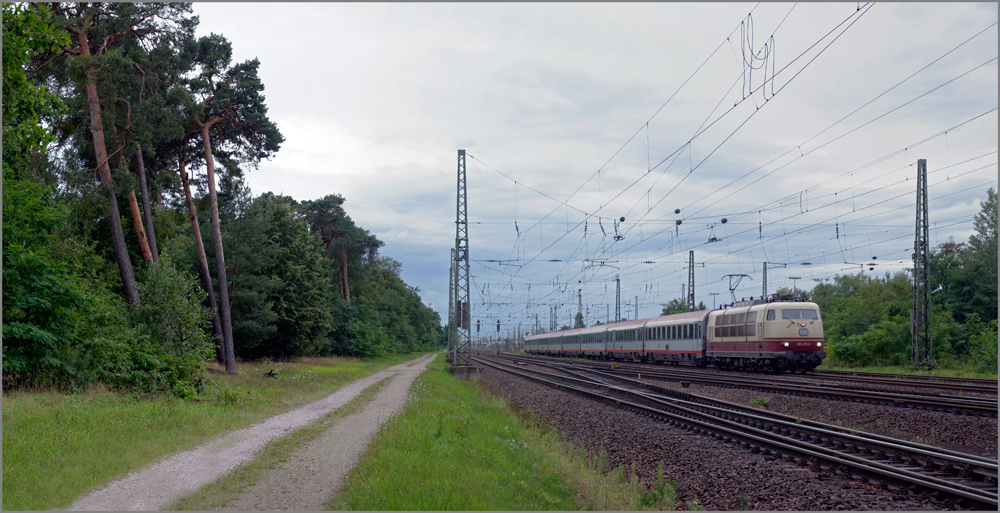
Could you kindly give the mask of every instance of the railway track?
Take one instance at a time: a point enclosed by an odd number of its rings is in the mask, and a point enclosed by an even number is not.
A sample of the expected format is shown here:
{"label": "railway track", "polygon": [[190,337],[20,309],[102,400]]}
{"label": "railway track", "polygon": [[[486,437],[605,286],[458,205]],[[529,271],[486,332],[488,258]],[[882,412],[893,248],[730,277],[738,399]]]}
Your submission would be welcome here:
{"label": "railway track", "polygon": [[[510,359],[572,369],[587,369],[604,370],[622,376],[644,376],[649,379],[760,391],[765,393],[824,398],[852,402],[939,412],[944,413],[985,417],[997,417],[997,399],[993,397],[981,397],[946,395],[935,392],[928,392],[922,395],[916,394],[843,388],[831,383],[817,384],[803,383],[801,375],[790,379],[756,374],[706,373],[697,369],[675,368],[637,364],[615,364],[541,357],[500,355]],[[981,391],[987,395],[991,392]]]}
{"label": "railway track", "polygon": [[818,369],[813,372],[821,376],[855,376],[867,378],[874,378],[892,380],[899,380],[946,384],[966,384],[976,386],[990,387],[997,390],[998,380],[979,378],[965,378],[955,377],[896,374],[856,371],[837,370],[829,369]]}
{"label": "railway track", "polygon": [[[796,375],[795,379],[808,379],[824,382],[856,383],[862,385],[880,385],[921,389],[927,390],[929,394],[935,394],[941,391],[948,391],[960,394],[971,393],[976,393],[998,395],[998,381],[989,379],[897,374],[820,369],[816,369],[804,375]],[[628,368],[664,368],[642,363],[626,363],[618,362],[620,366]],[[736,371],[723,371],[728,374],[751,376],[755,378],[762,376],[761,374]],[[686,368],[695,371],[692,367],[686,365],[682,367],[672,367],[678,370]]]}
{"label": "railway track", "polygon": [[[721,371],[725,375],[749,378],[754,380],[763,379],[773,381],[788,381],[822,383],[836,383],[857,384],[867,386],[879,386],[915,389],[920,391],[910,392],[920,395],[941,395],[941,391],[956,392],[960,394],[971,393],[989,395],[998,395],[997,381],[981,380],[977,383],[958,381],[939,382],[935,380],[920,379],[916,380],[908,380],[905,375],[882,375],[888,377],[854,377],[812,372],[804,375],[766,375],[735,371]],[[645,364],[618,364],[622,368],[640,370],[657,369],[661,367]],[[691,368],[686,368],[690,372],[705,372]],[[679,368],[674,367],[675,372],[684,372]]]}
{"label": "railway track", "polygon": [[964,508],[997,510],[997,464],[996,460],[884,437],[744,406],[662,387],[627,377],[613,371],[588,368],[576,369],[540,363],[549,370],[528,369],[526,365],[500,362],[494,355],[488,359],[478,356],[473,359],[479,364],[516,375],[572,393],[624,408],[686,430],[712,436],[721,441],[737,445],[750,452],[783,459],[788,463],[872,482],[886,489],[901,489],[947,499]]}

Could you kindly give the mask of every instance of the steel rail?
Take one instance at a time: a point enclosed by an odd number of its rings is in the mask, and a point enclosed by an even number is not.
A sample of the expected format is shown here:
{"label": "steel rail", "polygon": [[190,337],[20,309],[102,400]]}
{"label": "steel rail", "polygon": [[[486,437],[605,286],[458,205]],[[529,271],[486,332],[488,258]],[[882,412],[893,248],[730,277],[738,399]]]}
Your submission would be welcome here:
{"label": "steel rail", "polygon": [[889,379],[900,379],[918,381],[922,381],[948,383],[954,382],[961,383],[979,384],[985,386],[997,387],[998,381],[994,379],[978,378],[967,378],[944,376],[937,376],[897,374],[829,369],[817,369],[812,372],[822,375],[849,375]]}
{"label": "steel rail", "polygon": [[[814,369],[800,377],[834,381],[855,382],[868,384],[872,383],[920,388],[925,388],[989,394],[997,394],[998,386],[998,380],[978,378],[964,378],[941,376],[932,376],[882,373],[825,369]],[[631,367],[648,368],[652,364],[630,363],[621,363],[622,367]],[[674,371],[693,371],[693,367],[684,364],[684,370],[675,366]],[[740,371],[724,371],[728,373],[745,374]],[[757,377],[761,374],[751,374]]]}
{"label": "steel rail", "polygon": [[[947,396],[926,396],[887,392],[834,389],[817,385],[803,384],[796,382],[769,380],[756,375],[751,379],[736,376],[710,375],[684,370],[670,370],[631,366],[623,367],[619,365],[617,369],[608,371],[620,374],[646,374],[648,377],[668,381],[685,381],[713,386],[718,386],[802,396],[826,397],[855,402],[860,402],[951,413],[969,412],[978,416],[997,417],[997,401],[993,399]],[[599,364],[561,359],[530,357],[517,357],[516,359],[577,367],[606,368],[608,364]]]}
{"label": "steel rail", "polygon": [[[793,377],[798,379],[837,381],[848,383],[875,384],[923,389],[947,390],[997,395],[997,381],[974,384],[964,384],[953,382],[939,382],[924,379],[914,380],[901,379],[907,375],[897,375],[871,373],[872,377],[859,378],[821,373],[817,371]],[[783,376],[765,377],[758,373],[749,373],[738,371],[723,371],[728,374],[738,376],[753,376],[753,379],[763,379],[773,381],[780,381],[785,378]],[[619,366],[621,368],[649,370],[652,365],[632,363]],[[673,368],[670,372],[699,372],[693,369],[685,369]],[[792,374],[788,374],[786,378],[793,378]],[[992,382],[992,386],[987,385]]]}
{"label": "steel rail", "polygon": [[[983,416],[997,416],[997,401],[972,398],[958,398],[953,396],[944,398],[887,392],[870,391],[834,390],[818,385],[805,385],[789,383],[757,383],[739,379],[719,378],[677,378],[648,373],[650,377],[672,380],[687,380],[706,384],[727,385],[735,388],[779,393],[793,395],[830,396],[857,402],[872,403],[900,407],[919,408],[956,414],[960,410],[967,410]],[[616,369],[609,372],[620,374],[641,374],[638,370]]]}

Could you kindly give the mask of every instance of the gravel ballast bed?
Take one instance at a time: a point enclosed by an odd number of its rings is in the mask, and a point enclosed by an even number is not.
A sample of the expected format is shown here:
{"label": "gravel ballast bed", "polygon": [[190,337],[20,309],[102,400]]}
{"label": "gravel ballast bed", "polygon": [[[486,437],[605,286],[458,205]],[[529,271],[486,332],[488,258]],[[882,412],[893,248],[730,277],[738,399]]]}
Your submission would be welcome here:
{"label": "gravel ballast bed", "polygon": [[480,375],[480,381],[496,394],[506,397],[512,404],[530,411],[538,418],[557,428],[569,442],[584,448],[592,455],[605,450],[610,468],[635,465],[637,475],[647,483],[653,482],[659,461],[664,462],[664,478],[678,482],[677,499],[681,510],[694,501],[701,507],[712,510],[737,510],[743,505],[752,510],[910,510],[951,509],[948,503],[920,495],[880,490],[875,484],[863,484],[859,481],[830,477],[825,470],[822,474],[766,456],[756,455],[732,445],[718,442],[710,436],[693,434],[605,404],[571,395],[487,367]]}

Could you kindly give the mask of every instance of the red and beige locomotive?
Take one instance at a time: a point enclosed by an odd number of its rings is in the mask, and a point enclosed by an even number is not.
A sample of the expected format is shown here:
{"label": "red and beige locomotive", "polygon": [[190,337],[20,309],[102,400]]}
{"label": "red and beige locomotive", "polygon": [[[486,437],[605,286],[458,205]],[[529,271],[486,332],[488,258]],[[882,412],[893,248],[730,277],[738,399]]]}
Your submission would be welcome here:
{"label": "red and beige locomotive", "polygon": [[626,360],[675,364],[685,362],[701,367],[712,365],[721,369],[778,372],[806,372],[820,365],[825,356],[822,322],[818,306],[812,302],[750,300],[735,303],[732,308],[691,312],[528,336],[525,340],[525,351],[530,354],[615,360]]}

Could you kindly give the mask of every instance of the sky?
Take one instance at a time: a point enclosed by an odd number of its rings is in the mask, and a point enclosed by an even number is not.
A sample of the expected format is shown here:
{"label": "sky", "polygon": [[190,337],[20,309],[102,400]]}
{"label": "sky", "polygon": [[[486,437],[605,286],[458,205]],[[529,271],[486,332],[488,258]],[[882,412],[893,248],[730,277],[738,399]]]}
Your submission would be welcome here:
{"label": "sky", "polygon": [[446,321],[451,247],[455,247],[458,149],[466,151],[472,318],[483,323],[481,335],[502,334],[571,323],[580,302],[588,325],[615,316],[616,276],[621,288],[621,317],[651,317],[688,290],[690,251],[694,251],[695,300],[711,307],[763,294],[765,261],[769,294],[781,287],[811,289],[818,282],[847,274],[881,275],[912,269],[918,158],[927,160],[930,244],[967,241],[988,188],[998,186],[997,3],[854,3],[328,3],[194,3],[200,34],[219,33],[232,42],[236,62],[258,57],[268,112],[286,138],[279,152],[246,175],[255,196],[271,190],[303,201],[341,193],[351,219],[386,243],[379,253],[402,263],[402,277]]}

